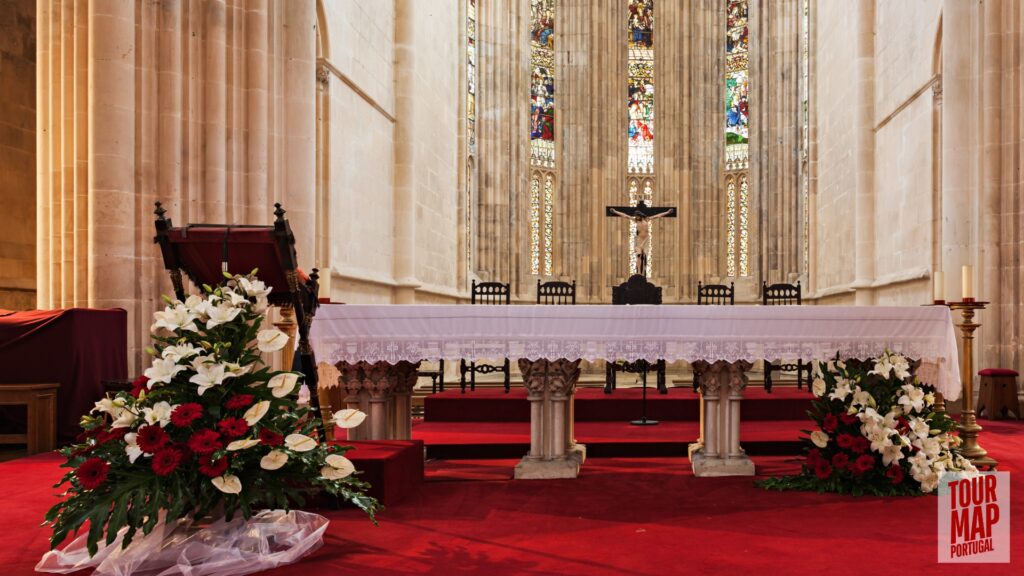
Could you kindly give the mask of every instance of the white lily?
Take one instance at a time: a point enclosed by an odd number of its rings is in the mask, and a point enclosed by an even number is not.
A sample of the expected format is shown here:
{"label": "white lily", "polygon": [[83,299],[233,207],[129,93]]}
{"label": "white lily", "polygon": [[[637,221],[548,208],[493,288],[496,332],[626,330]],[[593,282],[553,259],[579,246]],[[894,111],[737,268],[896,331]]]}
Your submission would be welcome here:
{"label": "white lily", "polygon": [[883,464],[889,466],[900,461],[904,456],[902,449],[902,446],[896,445],[890,443],[889,445],[884,447],[881,452]]}
{"label": "white lily", "polygon": [[219,325],[230,323],[241,313],[242,309],[230,305],[230,303],[225,303],[209,309],[209,319],[206,323],[207,329],[211,329]]}
{"label": "white lily", "polygon": [[234,374],[226,371],[224,364],[215,364],[211,365],[203,364],[196,368],[198,372],[190,378],[190,382],[198,385],[198,393],[201,397],[205,391],[210,388],[221,385],[226,378],[234,377]]}
{"label": "white lily", "polygon": [[170,421],[171,413],[177,405],[172,406],[166,401],[156,402],[152,407],[147,407],[143,409],[143,418],[147,423],[152,425],[157,424],[161,427],[165,427]]}
{"label": "white lily", "polygon": [[257,279],[251,280],[242,276],[237,282],[246,295],[253,297],[265,297],[271,292],[272,288],[268,288],[265,283]]}
{"label": "white lily", "polygon": [[299,379],[299,374],[292,372],[286,372],[275,375],[267,382],[267,386],[271,391],[272,395],[277,398],[283,398],[293,391]]}
{"label": "white lily", "polygon": [[257,343],[258,349],[262,352],[274,352],[283,348],[286,344],[288,340],[288,336],[282,331],[274,329],[262,330],[257,334]]}
{"label": "white lily", "polygon": [[247,297],[243,294],[233,291],[229,289],[225,289],[224,292],[225,296],[230,302],[231,306],[240,307],[241,305],[249,303]]}
{"label": "white lily", "polygon": [[290,458],[286,452],[279,450],[273,450],[264,455],[260,462],[261,469],[270,470],[275,470],[279,469],[285,465]]}
{"label": "white lily", "polygon": [[265,416],[269,410],[270,402],[265,400],[257,403],[247,409],[243,416],[244,419],[249,426],[253,426]]}
{"label": "white lily", "polygon": [[131,464],[134,464],[139,457],[143,455],[143,451],[137,444],[137,433],[133,432],[126,434],[124,438],[126,445],[125,450]]}
{"label": "white lily", "polygon": [[912,434],[918,438],[927,438],[930,434],[930,428],[929,424],[925,419],[914,416],[912,416],[909,420],[910,429]]}
{"label": "white lily", "polygon": [[130,427],[138,418],[137,414],[134,413],[127,409],[121,409],[120,412],[114,415],[114,419],[111,425],[111,429]]}
{"label": "white lily", "polygon": [[151,327],[151,332],[157,333],[160,329],[165,329],[173,332],[179,330],[191,331],[196,332],[198,328],[195,323],[197,316],[188,310],[184,305],[180,303],[174,306],[168,306],[162,311],[158,311],[154,313],[155,322]]}
{"label": "white lily", "polygon": [[97,412],[111,414],[118,410],[119,407],[115,405],[114,400],[108,397],[105,397],[99,401],[95,402],[94,407],[90,412]]}
{"label": "white lily", "polygon": [[153,384],[162,383],[168,383],[180,372],[188,368],[185,366],[179,365],[175,362],[168,359],[157,358],[153,360],[151,367],[145,370],[144,374],[149,380],[148,384],[151,388]]}
{"label": "white lily", "polygon": [[899,404],[904,408],[905,412],[910,413],[911,411],[918,412],[923,410],[925,401],[923,389],[910,384],[908,384],[901,387],[905,392],[898,400]]}
{"label": "white lily", "polygon": [[212,484],[220,491],[229,494],[240,494],[242,487],[240,480],[237,476],[229,474],[211,479]]}
{"label": "white lily", "polygon": [[256,446],[261,442],[257,439],[249,439],[241,439],[233,441],[227,445],[226,450],[229,451],[235,451],[247,449]]}
{"label": "white lily", "polygon": [[345,409],[333,414],[334,423],[339,427],[345,429],[349,429],[357,427],[366,419],[367,415],[363,412],[357,409]]}
{"label": "white lily", "polygon": [[829,394],[829,398],[833,400],[845,401],[848,395],[851,393],[850,382],[843,378],[839,378],[835,388],[832,393]]}
{"label": "white lily", "polygon": [[284,441],[286,447],[296,452],[307,452],[316,448],[317,444],[315,440],[312,438],[303,434],[293,433],[286,436]]}
{"label": "white lily", "polygon": [[181,345],[174,345],[166,347],[161,352],[161,357],[166,360],[176,363],[180,362],[183,359],[189,358],[198,354],[202,351],[188,344],[183,344]]}
{"label": "white lily", "polygon": [[829,438],[828,434],[822,431],[818,430],[811,432],[810,437],[811,441],[819,448],[824,448],[827,446]]}

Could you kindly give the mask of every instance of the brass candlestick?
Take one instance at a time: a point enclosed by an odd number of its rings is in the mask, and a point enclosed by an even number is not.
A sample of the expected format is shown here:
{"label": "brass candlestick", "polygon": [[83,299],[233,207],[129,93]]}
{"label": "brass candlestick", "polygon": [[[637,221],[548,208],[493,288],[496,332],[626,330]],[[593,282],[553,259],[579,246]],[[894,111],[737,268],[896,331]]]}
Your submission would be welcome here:
{"label": "brass candlestick", "polygon": [[974,322],[975,310],[983,310],[988,302],[965,301],[947,303],[951,310],[960,310],[964,322],[958,325],[961,331],[963,342],[962,382],[964,401],[959,429],[963,444],[961,450],[963,455],[967,458],[976,466],[993,468],[997,465],[997,461],[987,455],[987,451],[980,446],[978,439],[982,427],[977,424],[973,396],[973,333],[981,325]]}

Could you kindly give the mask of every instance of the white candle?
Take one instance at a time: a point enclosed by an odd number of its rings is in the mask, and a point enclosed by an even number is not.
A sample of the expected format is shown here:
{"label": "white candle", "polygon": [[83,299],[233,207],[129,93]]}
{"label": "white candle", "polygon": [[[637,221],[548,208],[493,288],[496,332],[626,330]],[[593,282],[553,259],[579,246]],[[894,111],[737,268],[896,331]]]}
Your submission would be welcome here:
{"label": "white candle", "polygon": [[319,284],[319,292],[318,296],[321,301],[327,302],[331,302],[331,289],[332,269],[329,267],[320,271],[318,282]]}
{"label": "white candle", "polygon": [[962,268],[962,299],[967,300],[973,298],[973,267],[965,264]]}
{"label": "white candle", "polygon": [[934,283],[933,290],[933,301],[937,302],[941,302],[945,300],[944,295],[944,272],[940,271],[935,271],[933,274]]}

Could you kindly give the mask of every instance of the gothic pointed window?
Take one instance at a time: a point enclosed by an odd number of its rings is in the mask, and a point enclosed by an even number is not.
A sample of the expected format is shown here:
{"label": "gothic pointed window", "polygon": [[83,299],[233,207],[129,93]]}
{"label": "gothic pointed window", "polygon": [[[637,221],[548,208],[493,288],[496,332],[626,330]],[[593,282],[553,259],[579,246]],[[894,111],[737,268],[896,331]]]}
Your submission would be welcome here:
{"label": "gothic pointed window", "polygon": [[[643,199],[648,206],[653,205],[654,183],[654,134],[655,94],[654,71],[654,0],[629,0],[627,19],[627,182],[628,202],[633,206]],[[646,271],[637,270],[637,264],[633,254],[636,232],[636,223],[630,222],[629,252],[630,274],[644,273],[650,278],[653,270],[652,250],[648,249]],[[654,239],[650,221],[648,225],[649,246],[653,247]]]}
{"label": "gothic pointed window", "polygon": [[749,69],[748,0],[724,0],[726,4],[725,73],[725,162],[726,173],[724,181],[726,196],[726,276],[746,276],[750,275],[749,256],[749,95],[748,91]]}
{"label": "gothic pointed window", "polygon": [[473,237],[472,230],[474,194],[476,179],[476,111],[477,79],[477,23],[476,0],[466,0],[466,101],[466,148],[467,158],[466,167],[465,214],[466,238],[465,246],[466,254],[466,268],[468,272],[472,270]]}
{"label": "gothic pointed window", "polygon": [[555,53],[555,0],[530,0],[530,162],[531,166],[530,181],[529,223],[530,269],[532,274],[552,275],[553,265],[553,205],[556,180]]}

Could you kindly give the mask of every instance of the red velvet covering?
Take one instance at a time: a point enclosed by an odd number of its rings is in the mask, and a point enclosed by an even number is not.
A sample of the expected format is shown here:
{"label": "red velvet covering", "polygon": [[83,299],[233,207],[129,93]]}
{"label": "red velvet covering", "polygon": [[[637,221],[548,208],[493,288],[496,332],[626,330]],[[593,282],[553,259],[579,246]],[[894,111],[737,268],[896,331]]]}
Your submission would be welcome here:
{"label": "red velvet covering", "polygon": [[[286,260],[279,253],[272,226],[258,229],[233,228],[227,233],[228,243],[228,272],[234,274],[247,274],[258,268],[260,280],[273,288],[272,294],[281,295],[291,292],[280,263]],[[197,227],[185,229],[176,228],[169,231],[168,238],[176,245],[181,267],[195,275],[194,280],[200,284],[217,285],[223,280],[221,265],[224,255],[223,249],[227,227]]]}
{"label": "red velvet covering", "polygon": [[[418,491],[424,479],[424,449],[423,442],[419,440],[403,441],[397,439],[387,441],[339,441],[338,444],[354,447],[345,454],[362,473],[360,477],[371,484],[370,494],[386,506],[394,505]],[[336,437],[344,437],[344,430],[337,429]]]}
{"label": "red velvet covering", "polygon": [[[0,311],[0,387],[5,383],[59,383],[57,414],[57,434],[59,440],[69,440],[80,432],[79,419],[104,395],[102,380],[127,378],[127,312],[122,309],[77,309],[42,310],[22,312]],[[24,409],[8,407],[0,411],[0,421],[12,426],[12,430],[24,430]]]}
{"label": "red velvet covering", "polygon": [[979,371],[980,376],[1009,377],[1018,377],[1018,372],[1014,370],[1010,369],[996,368],[987,368]]}

